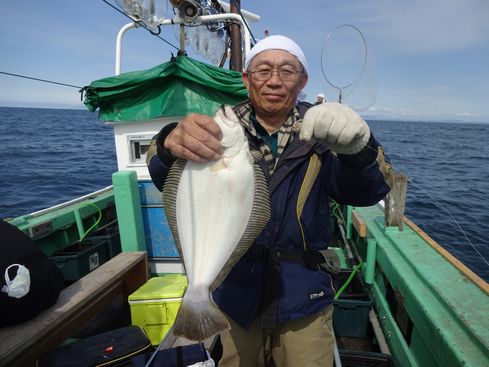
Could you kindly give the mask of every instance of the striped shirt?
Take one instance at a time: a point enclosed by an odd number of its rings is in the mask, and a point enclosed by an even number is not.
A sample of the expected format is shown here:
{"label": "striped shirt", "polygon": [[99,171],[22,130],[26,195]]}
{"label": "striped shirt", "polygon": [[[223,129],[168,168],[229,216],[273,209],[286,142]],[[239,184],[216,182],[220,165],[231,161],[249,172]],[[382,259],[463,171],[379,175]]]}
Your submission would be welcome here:
{"label": "striped shirt", "polygon": [[270,176],[272,176],[283,152],[288,143],[293,140],[292,128],[296,121],[300,121],[301,118],[296,108],[292,110],[287,119],[277,131],[270,135],[259,123],[256,118],[254,110],[250,102],[248,101],[238,105],[234,109],[235,112],[240,119],[242,124],[248,133],[250,135],[259,141],[259,147],[262,157],[266,161]]}

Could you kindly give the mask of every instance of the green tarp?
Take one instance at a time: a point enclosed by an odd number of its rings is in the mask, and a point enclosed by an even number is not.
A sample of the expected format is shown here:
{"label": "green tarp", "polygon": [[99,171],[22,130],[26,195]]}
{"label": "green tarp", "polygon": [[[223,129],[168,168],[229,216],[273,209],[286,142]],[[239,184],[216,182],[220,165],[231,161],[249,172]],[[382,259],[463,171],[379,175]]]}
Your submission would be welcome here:
{"label": "green tarp", "polygon": [[84,103],[91,112],[99,108],[99,119],[117,122],[147,120],[168,116],[184,116],[192,112],[212,115],[223,104],[233,105],[246,99],[248,95],[241,78],[241,73],[212,66],[184,56],[179,56],[168,62],[147,70],[125,73],[120,75],[97,80],[84,88],[85,96]]}

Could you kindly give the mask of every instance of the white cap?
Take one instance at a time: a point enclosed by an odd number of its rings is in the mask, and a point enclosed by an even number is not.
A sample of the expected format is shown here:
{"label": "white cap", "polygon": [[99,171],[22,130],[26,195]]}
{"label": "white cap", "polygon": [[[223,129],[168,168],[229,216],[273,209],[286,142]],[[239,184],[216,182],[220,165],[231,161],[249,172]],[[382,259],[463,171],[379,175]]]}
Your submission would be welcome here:
{"label": "white cap", "polygon": [[258,54],[264,51],[269,50],[277,49],[278,50],[283,50],[288,52],[296,57],[302,65],[306,73],[308,68],[307,61],[301,48],[292,40],[287,37],[280,35],[273,35],[265,38],[259,41],[251,50],[246,57],[244,68],[246,71],[253,58]]}
{"label": "white cap", "polygon": [[320,97],[324,99],[324,95],[325,94],[321,93],[316,96],[319,97]]}

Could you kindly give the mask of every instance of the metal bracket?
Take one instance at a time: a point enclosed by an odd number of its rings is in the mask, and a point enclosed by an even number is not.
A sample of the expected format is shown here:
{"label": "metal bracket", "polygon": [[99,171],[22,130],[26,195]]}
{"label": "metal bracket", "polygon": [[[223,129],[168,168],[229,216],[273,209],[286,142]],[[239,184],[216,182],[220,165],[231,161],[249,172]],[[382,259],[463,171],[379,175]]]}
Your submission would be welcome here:
{"label": "metal bracket", "polygon": [[35,239],[44,237],[51,233],[52,231],[52,225],[51,221],[47,221],[49,222],[44,222],[34,226],[28,228],[29,235],[31,239]]}

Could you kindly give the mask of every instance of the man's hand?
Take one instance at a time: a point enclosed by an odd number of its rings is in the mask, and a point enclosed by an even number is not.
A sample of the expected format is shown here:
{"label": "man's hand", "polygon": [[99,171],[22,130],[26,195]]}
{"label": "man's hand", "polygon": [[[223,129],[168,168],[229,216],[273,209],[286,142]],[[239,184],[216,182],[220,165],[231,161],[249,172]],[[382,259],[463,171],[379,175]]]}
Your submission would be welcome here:
{"label": "man's hand", "polygon": [[357,113],[347,106],[337,103],[324,103],[312,107],[307,111],[304,117],[300,133],[300,140],[307,140],[313,139],[320,143],[325,145],[333,151],[341,154],[352,155],[360,152],[366,145],[370,137],[370,130],[367,124]]}
{"label": "man's hand", "polygon": [[211,160],[217,160],[221,157],[223,150],[220,141],[222,138],[222,133],[220,127],[211,117],[205,115],[191,114],[181,120],[166,138],[164,142],[164,148],[170,151],[176,157],[201,163],[205,163]]}

